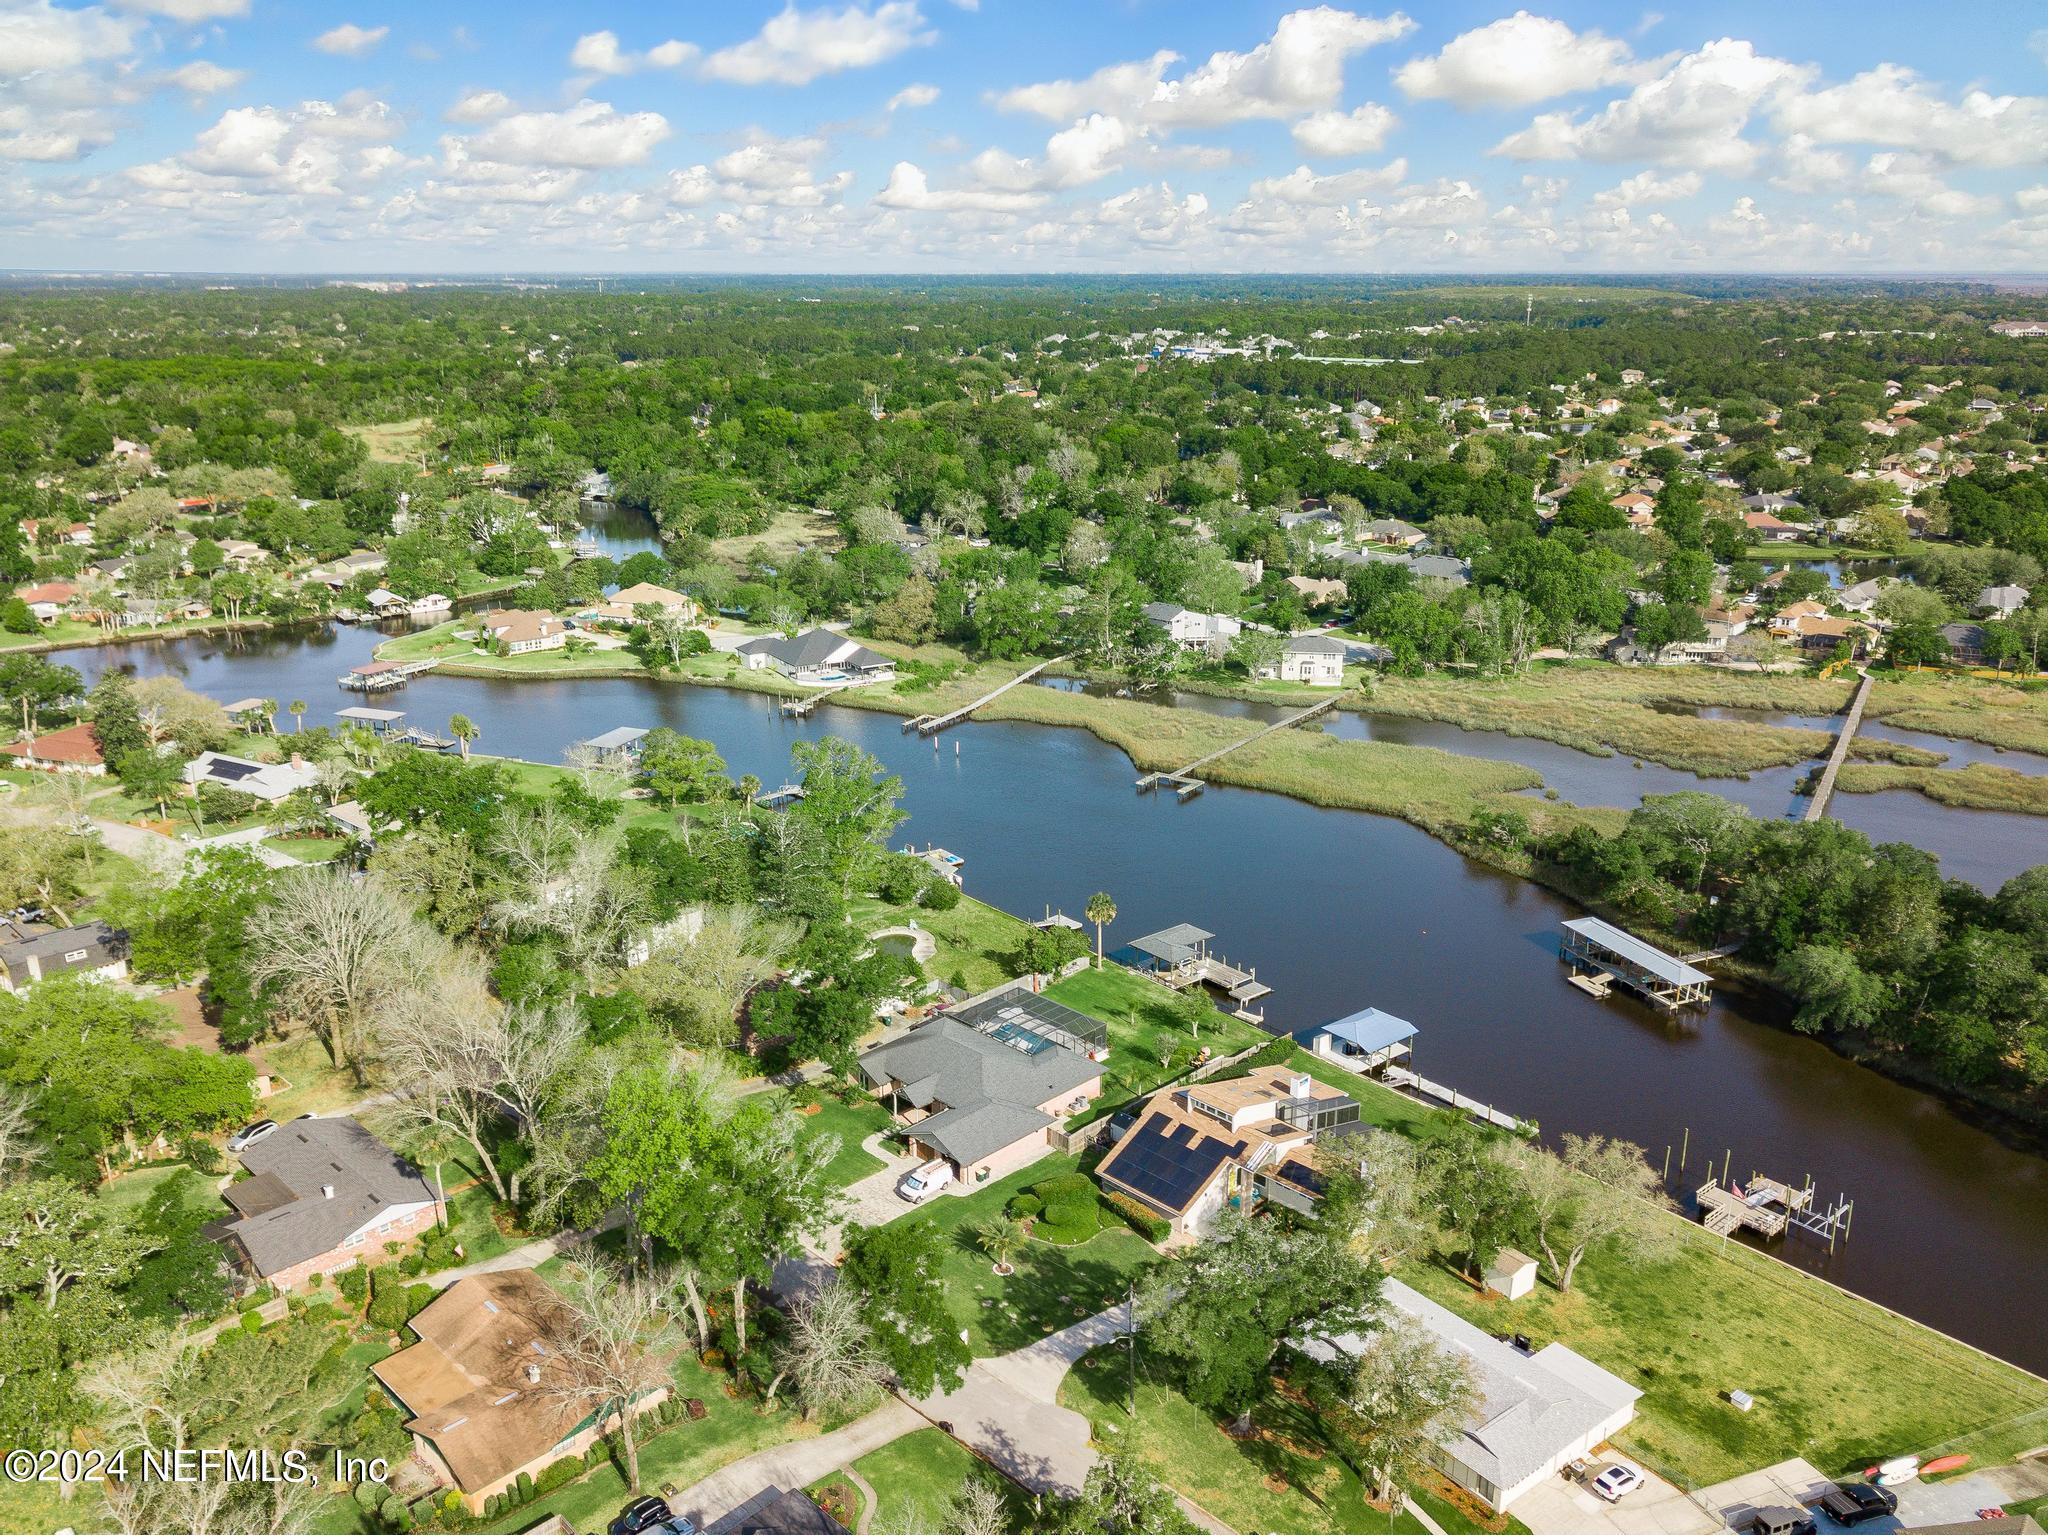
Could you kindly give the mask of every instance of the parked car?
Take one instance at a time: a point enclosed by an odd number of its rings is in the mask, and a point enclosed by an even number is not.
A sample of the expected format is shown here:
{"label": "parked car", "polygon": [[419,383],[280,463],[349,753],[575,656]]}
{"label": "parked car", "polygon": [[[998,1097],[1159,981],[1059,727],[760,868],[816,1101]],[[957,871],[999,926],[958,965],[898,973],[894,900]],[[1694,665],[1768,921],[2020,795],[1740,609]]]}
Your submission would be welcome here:
{"label": "parked car", "polygon": [[647,1528],[641,1535],[696,1535],[696,1530],[692,1522],[684,1516],[675,1515],[668,1520]]}
{"label": "parked car", "polygon": [[275,1120],[263,1119],[250,1124],[231,1137],[227,1143],[227,1148],[230,1152],[239,1153],[273,1133],[279,1128]]}
{"label": "parked car", "polygon": [[1783,1506],[1772,1506],[1757,1509],[1749,1519],[1748,1528],[1752,1535],[1815,1535],[1817,1521],[1806,1509]]}
{"label": "parked car", "polygon": [[1851,1526],[1896,1513],[1898,1501],[1896,1495],[1887,1489],[1867,1483],[1844,1483],[1838,1485],[1819,1500],[1818,1507],[1832,1522],[1845,1526]]}
{"label": "parked car", "polygon": [[1596,1495],[1609,1502],[1616,1502],[1642,1485],[1643,1477],[1635,1468],[1623,1463],[1615,1463],[1601,1470],[1588,1485]]}
{"label": "parked car", "polygon": [[898,1195],[912,1204],[918,1204],[931,1197],[954,1181],[955,1176],[951,1164],[942,1159],[932,1161],[915,1168],[901,1179],[896,1187]]}
{"label": "parked car", "polygon": [[655,1496],[643,1496],[628,1504],[608,1526],[609,1535],[650,1535],[654,1529],[674,1520],[673,1511],[663,1498]]}

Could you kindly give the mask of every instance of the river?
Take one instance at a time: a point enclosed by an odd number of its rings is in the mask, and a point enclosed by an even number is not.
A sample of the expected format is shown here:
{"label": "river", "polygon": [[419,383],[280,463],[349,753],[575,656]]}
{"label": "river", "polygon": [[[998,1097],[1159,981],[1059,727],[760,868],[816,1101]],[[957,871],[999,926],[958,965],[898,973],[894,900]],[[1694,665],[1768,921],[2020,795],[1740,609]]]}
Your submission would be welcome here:
{"label": "river", "polygon": [[[1565,985],[1555,954],[1559,922],[1575,909],[1539,887],[1477,866],[1406,823],[1255,792],[1215,788],[1190,802],[1135,794],[1129,759],[1082,730],[977,722],[931,740],[904,736],[896,716],[827,707],[813,721],[785,721],[770,696],[638,679],[498,682],[427,675],[377,701],[434,728],[461,711],[481,727],[478,751],[555,761],[568,744],[618,725],[667,726],[716,742],[732,771],[782,783],[791,742],[831,731],[858,742],[906,780],[904,840],[937,842],[963,855],[968,892],[1032,917],[1049,905],[1077,915],[1093,890],[1109,890],[1118,903],[1117,940],[1185,920],[1215,932],[1217,949],[1273,986],[1268,1022],[1295,1030],[1372,1004],[1417,1024],[1417,1069],[1541,1124],[1546,1133],[1604,1131],[1641,1142],[1658,1161],[1690,1131],[1689,1179],[1732,1150],[1736,1171],[1815,1181],[1823,1198],[1841,1191],[1857,1201],[1853,1237],[1835,1253],[1795,1236],[1778,1251],[1830,1279],[2037,1370],[2048,1370],[2048,1334],[2034,1309],[2014,1302],[2048,1270],[2048,1161],[2001,1143],[1933,1097],[1853,1065],[1818,1043],[1770,1026],[1761,1004],[1721,990],[1711,1008],[1680,1022],[1621,999],[1600,1004]],[[69,652],[60,658],[91,678],[110,666],[175,674],[214,698],[305,698],[314,724],[353,700],[336,683],[382,636],[369,630],[336,629],[140,644]],[[1634,785],[1664,784],[1652,769],[1564,752]],[[1386,737],[1421,727],[1384,720],[1339,723]],[[1565,750],[1508,738],[1512,756]]]}

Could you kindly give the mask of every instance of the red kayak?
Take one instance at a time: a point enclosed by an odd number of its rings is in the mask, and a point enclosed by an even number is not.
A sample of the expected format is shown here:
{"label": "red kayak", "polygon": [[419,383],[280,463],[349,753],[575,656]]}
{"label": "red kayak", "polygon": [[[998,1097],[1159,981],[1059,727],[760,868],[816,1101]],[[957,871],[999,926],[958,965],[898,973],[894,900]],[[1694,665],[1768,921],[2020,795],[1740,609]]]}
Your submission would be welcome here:
{"label": "red kayak", "polygon": [[1922,1476],[1934,1475],[1959,1469],[1969,1463],[1972,1457],[1967,1454],[1951,1454],[1927,1462],[1920,1469]]}

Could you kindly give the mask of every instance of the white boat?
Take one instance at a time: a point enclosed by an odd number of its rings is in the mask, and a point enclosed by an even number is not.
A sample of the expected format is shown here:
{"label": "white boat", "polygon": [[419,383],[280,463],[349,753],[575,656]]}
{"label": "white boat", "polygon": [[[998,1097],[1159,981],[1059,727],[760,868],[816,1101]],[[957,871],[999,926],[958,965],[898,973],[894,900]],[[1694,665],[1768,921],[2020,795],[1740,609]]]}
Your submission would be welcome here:
{"label": "white boat", "polygon": [[442,594],[432,593],[414,600],[408,605],[408,612],[413,616],[422,616],[444,614],[452,611],[453,604],[450,598]]}

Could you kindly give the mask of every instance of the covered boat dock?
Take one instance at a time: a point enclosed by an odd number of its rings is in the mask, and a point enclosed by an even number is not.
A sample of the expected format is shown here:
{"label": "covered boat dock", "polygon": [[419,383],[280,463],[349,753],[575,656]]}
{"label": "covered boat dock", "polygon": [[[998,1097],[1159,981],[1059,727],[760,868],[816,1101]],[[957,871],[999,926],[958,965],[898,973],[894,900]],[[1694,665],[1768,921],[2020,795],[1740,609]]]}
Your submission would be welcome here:
{"label": "covered boat dock", "polygon": [[1711,975],[1603,920],[1587,917],[1565,921],[1559,957],[1571,968],[1570,980],[1591,995],[1605,996],[1610,986],[1616,983],[1669,1010],[1706,1003],[1712,979]]}

